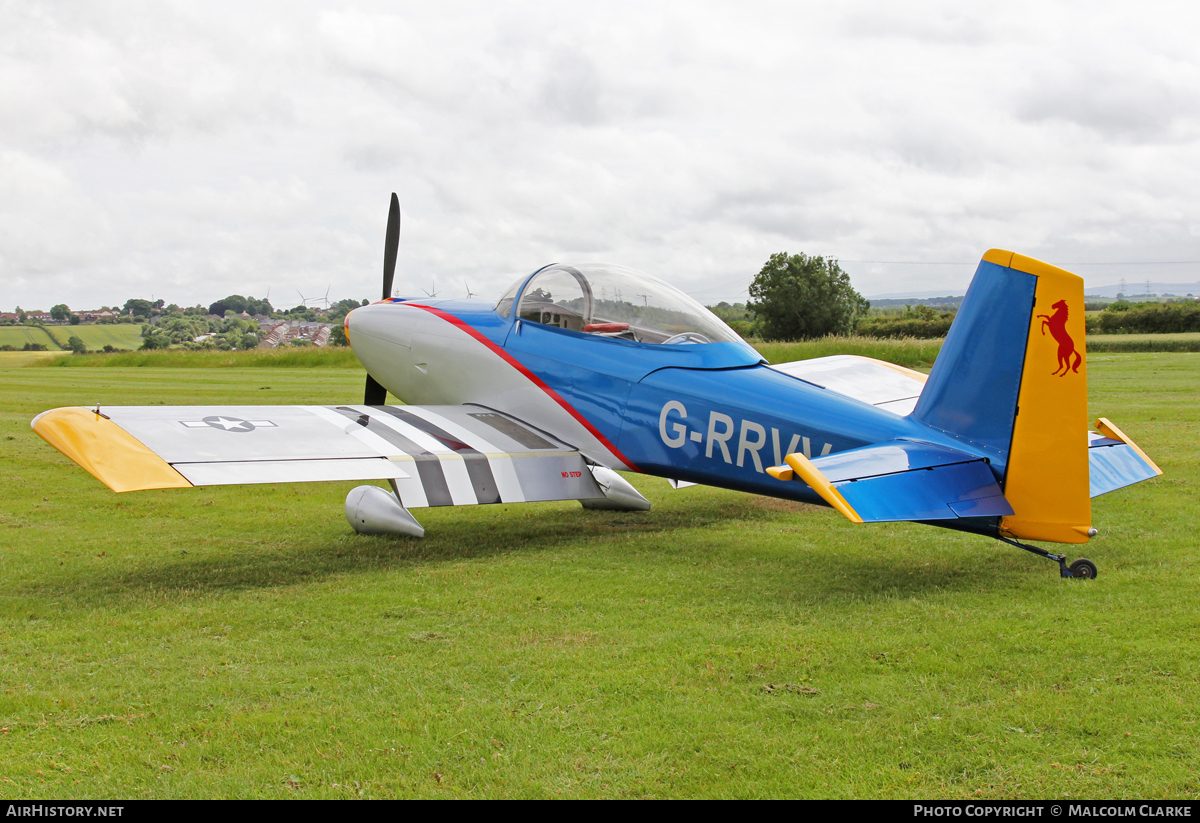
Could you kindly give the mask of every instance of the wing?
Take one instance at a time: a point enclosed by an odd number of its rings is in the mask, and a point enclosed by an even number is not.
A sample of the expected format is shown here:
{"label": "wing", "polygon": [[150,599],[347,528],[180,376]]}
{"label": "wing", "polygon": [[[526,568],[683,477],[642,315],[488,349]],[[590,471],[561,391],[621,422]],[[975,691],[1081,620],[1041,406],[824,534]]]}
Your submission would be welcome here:
{"label": "wing", "polygon": [[46,412],[31,421],[34,431],[116,492],[212,485],[385,479],[393,482],[405,507],[415,507],[613,498],[613,492],[638,494],[615,473],[605,471],[594,476],[578,450],[516,419],[480,406],[280,406],[108,407],[100,411],[83,408],[61,408]]}
{"label": "wing", "polygon": [[774,365],[771,368],[810,383],[902,416],[908,415],[914,408],[927,379],[926,374],[875,359],[852,355],[837,355]]}
{"label": "wing", "polygon": [[890,441],[813,459],[798,453],[786,455],[786,465],[767,469],[768,473],[782,481],[801,481],[808,485],[828,503],[853,522],[863,522],[952,520],[957,518],[1012,515],[1013,510],[1004,497],[985,459],[947,448],[909,441]]}

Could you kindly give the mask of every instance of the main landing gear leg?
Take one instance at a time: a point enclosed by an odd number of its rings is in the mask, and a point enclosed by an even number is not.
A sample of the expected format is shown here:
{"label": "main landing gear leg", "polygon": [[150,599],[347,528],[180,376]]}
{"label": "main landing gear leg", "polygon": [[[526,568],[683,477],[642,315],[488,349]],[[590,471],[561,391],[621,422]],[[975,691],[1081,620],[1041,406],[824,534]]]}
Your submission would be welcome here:
{"label": "main landing gear leg", "polygon": [[1081,558],[1076,560],[1068,566],[1066,562],[1066,555],[1051,553],[1043,549],[1033,546],[1024,544],[1001,536],[997,536],[998,540],[1053,561],[1058,561],[1061,578],[1093,579],[1097,577],[1097,568],[1092,561]]}

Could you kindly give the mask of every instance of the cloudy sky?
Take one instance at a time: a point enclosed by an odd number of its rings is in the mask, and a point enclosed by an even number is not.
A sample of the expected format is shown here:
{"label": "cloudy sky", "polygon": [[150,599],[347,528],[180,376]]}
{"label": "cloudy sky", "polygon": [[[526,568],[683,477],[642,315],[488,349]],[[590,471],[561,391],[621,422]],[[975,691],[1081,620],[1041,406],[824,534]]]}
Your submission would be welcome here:
{"label": "cloudy sky", "polygon": [[396,291],[496,295],[515,278],[549,262],[606,260],[656,273],[706,302],[745,299],[746,285],[772,253],[782,251],[837,256],[862,294],[939,290],[961,294],[983,250],[1007,247],[1077,271],[1094,287],[1119,280],[1200,281],[1200,13],[1185,3],[729,2],[194,3],[0,0],[0,308],[91,307],[141,297],[205,304],[231,293],[269,297],[276,306],[292,306],[304,295],[378,299],[388,196],[398,192],[404,215]]}

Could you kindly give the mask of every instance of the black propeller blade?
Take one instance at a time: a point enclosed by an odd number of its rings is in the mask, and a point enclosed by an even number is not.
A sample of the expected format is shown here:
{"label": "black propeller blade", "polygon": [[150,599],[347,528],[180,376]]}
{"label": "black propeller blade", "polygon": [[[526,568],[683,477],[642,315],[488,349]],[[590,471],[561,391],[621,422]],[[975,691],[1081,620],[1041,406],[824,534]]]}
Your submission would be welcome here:
{"label": "black propeller blade", "polygon": [[[401,217],[397,194],[393,192],[391,198],[385,240],[383,279],[383,300],[391,296],[397,259]],[[365,386],[364,405],[385,405],[387,390],[368,373]]]}
{"label": "black propeller blade", "polygon": [[387,390],[368,373],[366,381],[364,400],[364,405],[375,406],[386,405],[386,400]]}
{"label": "black propeller blade", "polygon": [[400,209],[397,195],[393,191],[391,198],[386,233],[383,278],[383,291],[382,300],[391,296],[394,276],[397,259],[401,220]]}

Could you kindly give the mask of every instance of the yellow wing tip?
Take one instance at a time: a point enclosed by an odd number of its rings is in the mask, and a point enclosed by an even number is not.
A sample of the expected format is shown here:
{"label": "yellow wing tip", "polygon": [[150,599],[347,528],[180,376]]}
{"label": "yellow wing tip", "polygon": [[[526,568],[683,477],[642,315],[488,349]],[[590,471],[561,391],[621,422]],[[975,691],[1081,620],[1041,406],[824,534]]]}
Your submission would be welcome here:
{"label": "yellow wing tip", "polygon": [[40,437],[116,492],[169,488],[191,488],[192,484],[155,453],[107,417],[84,407],[65,407],[44,412],[31,420],[31,426]]}
{"label": "yellow wing tip", "polygon": [[786,456],[785,461],[794,472],[832,507],[841,513],[850,521],[856,523],[864,523],[863,519],[813,463],[801,453],[794,453]]}
{"label": "yellow wing tip", "polygon": [[1163,471],[1157,465],[1141,448],[1118,427],[1107,418],[1099,417],[1095,424],[1097,431],[1110,439],[1119,440],[1132,448],[1158,475],[1162,475]]}

